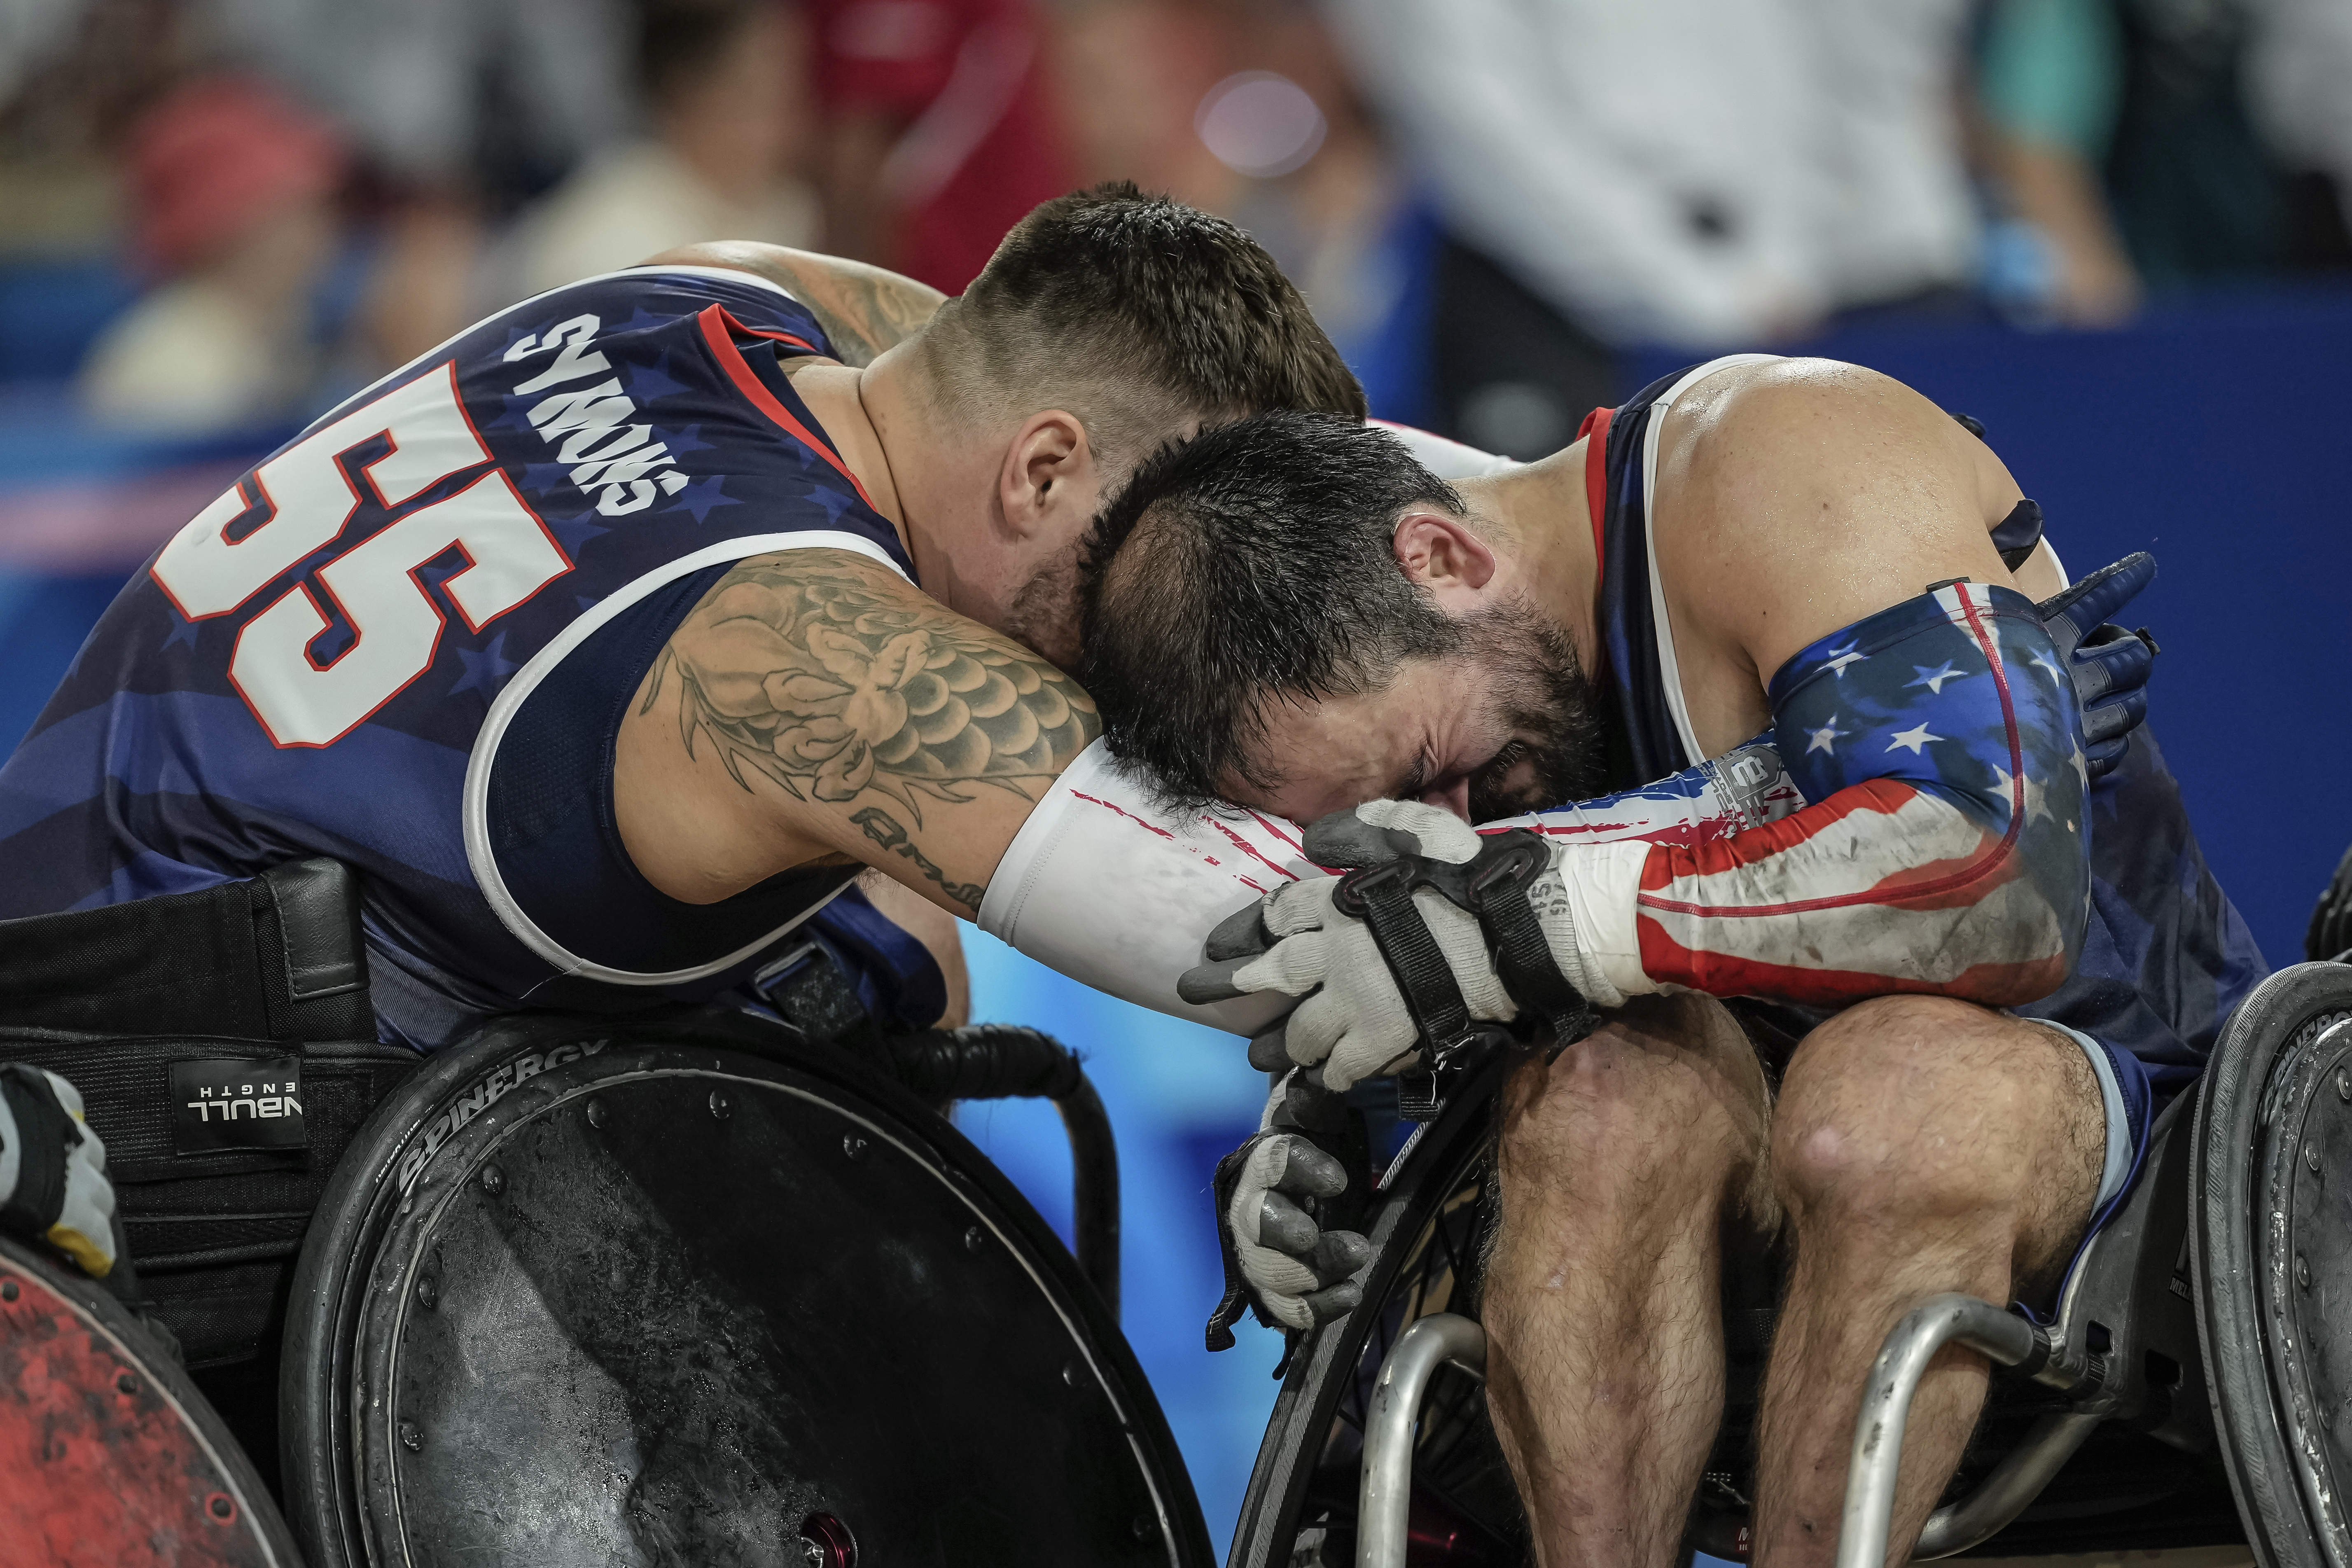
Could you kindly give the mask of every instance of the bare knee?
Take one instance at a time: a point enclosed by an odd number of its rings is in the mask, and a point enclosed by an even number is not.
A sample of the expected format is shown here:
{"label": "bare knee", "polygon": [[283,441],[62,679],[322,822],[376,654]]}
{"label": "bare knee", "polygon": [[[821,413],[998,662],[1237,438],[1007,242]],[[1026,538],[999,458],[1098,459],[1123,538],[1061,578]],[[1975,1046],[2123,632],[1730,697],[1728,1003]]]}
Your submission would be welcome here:
{"label": "bare knee", "polygon": [[1721,1181],[1727,1170],[1759,1163],[1766,1115],[1762,1074],[1737,1026],[1711,998],[1644,998],[1649,1005],[1626,1009],[1549,1064],[1530,1060],[1514,1074],[1503,1096],[1501,1151],[1507,1174],[1541,1173],[1590,1190],[1597,1183],[1641,1187],[1695,1187]]}
{"label": "bare knee", "polygon": [[1772,1184],[1787,1211],[1802,1226],[1809,1216],[1852,1224],[1917,1225],[1940,1220],[1999,1224],[2009,1218],[2047,1166],[2048,1145],[2067,1142],[2087,1083],[2095,1108],[2097,1089],[2077,1047],[2040,1026],[1946,997],[1891,996],[1860,1003],[1815,1029],[1791,1062],[1774,1116],[1769,1159]]}

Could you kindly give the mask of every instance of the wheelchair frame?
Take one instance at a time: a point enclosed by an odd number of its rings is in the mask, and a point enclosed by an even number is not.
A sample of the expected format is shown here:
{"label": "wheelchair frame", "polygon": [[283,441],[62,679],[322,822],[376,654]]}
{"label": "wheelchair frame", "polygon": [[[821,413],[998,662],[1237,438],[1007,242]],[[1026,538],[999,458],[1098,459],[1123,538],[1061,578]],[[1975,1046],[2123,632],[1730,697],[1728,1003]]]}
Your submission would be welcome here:
{"label": "wheelchair frame", "polygon": [[[2085,1246],[2048,1325],[1965,1295],[1923,1300],[1890,1331],[1871,1373],[1853,1442],[1838,1557],[1840,1568],[1874,1568],[1887,1560],[1894,1493],[1910,1397],[1937,1350],[1962,1342],[2059,1398],[1972,1489],[1932,1515],[1911,1555],[1926,1560],[1977,1549],[2018,1521],[2101,1427],[2121,1424],[2190,1458],[2219,1456],[2248,1542],[2265,1568],[2345,1568],[2342,1516],[2321,1502],[2331,1489],[2326,1457],[2306,1429],[2315,1418],[2279,1391],[2309,1369],[2282,1351],[2254,1307],[2255,1290],[2288,1273],[2281,1258],[2263,1256],[2252,1205],[2263,1180],[2255,1131],[2278,1113],[2280,1070],[2313,1079],[2320,1054],[2347,1058],[2334,1092],[2352,1104],[2352,965],[2311,963],[2281,971],[2261,985],[2230,1021],[2198,1088],[2165,1108],[2126,1204]],[[1303,1521],[1315,1453],[1338,1448],[1350,1385],[1364,1384],[1352,1561],[1369,1568],[1399,1568],[1409,1539],[1447,1539],[1446,1497],[1413,1471],[1416,1443],[1426,1449],[1432,1423],[1458,1430],[1471,1385],[1483,1380],[1484,1337],[1475,1321],[1475,1247],[1451,1244],[1443,1301],[1423,1276],[1394,1331],[1387,1321],[1409,1252],[1432,1247],[1447,1191],[1476,1179],[1479,1155],[1463,1156],[1506,1066],[1492,1058],[1462,1075],[1439,1121],[1424,1125],[1387,1170],[1368,1230],[1377,1249],[1357,1311],[1316,1330],[1296,1356],[1252,1479],[1227,1568],[1286,1568],[1293,1563],[1331,1564],[1345,1527]],[[1695,1519],[1694,1542],[1744,1554],[1745,1531],[1707,1531]],[[1431,1415],[1423,1404],[1434,1389],[1449,1389],[1452,1407]],[[1334,1502],[1327,1474],[1319,1500]],[[1366,1377],[1365,1347],[1378,1351]]]}

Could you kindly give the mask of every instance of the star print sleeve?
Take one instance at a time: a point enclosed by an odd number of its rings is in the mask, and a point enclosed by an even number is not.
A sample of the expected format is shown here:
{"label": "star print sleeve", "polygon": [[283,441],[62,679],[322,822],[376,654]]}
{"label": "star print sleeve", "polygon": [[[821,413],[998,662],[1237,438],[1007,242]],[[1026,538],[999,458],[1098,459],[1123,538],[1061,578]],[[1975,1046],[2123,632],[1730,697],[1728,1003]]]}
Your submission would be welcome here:
{"label": "star print sleeve", "polygon": [[1674,986],[1830,1006],[1895,992],[1944,994],[1996,1005],[2020,1005],[2053,991],[2073,966],[2084,930],[2089,889],[2086,787],[2074,689],[2031,602],[2010,589],[1964,582],[1941,586],[1820,640],[1790,659],[1771,680],[1772,742],[1804,806],[1765,824],[1697,843],[1656,843],[1643,851],[1629,938],[1643,990]]}

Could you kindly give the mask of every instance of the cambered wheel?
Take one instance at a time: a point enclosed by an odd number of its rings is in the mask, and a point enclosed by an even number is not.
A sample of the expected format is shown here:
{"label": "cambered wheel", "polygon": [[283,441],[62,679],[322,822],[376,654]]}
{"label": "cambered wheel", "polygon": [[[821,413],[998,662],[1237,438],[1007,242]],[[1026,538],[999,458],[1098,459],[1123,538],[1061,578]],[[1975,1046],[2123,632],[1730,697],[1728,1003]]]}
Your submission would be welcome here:
{"label": "cambered wheel", "polygon": [[984,1565],[1047,1563],[1196,1568],[1213,1560],[1197,1505],[1158,1405],[1117,1328],[1052,1232],[979,1152],[906,1089],[769,1027],[698,1016],[656,1025],[539,1018],[496,1025],[424,1065],[354,1141],[306,1242],[289,1325],[282,1427],[289,1506],[312,1568],[513,1560],[646,1564]]}
{"label": "cambered wheel", "polygon": [[[1360,1306],[1347,1318],[1321,1326],[1299,1347],[1277,1400],[1244,1502],[1227,1568],[1336,1568],[1354,1563],[1354,1527],[1363,1426],[1373,1379],[1399,1333],[1419,1317],[1443,1311],[1477,1318],[1480,1263],[1491,1218],[1492,1103],[1509,1060],[1498,1058],[1483,1064],[1453,1086],[1447,1108],[1395,1160],[1365,1226],[1377,1252]],[[1415,1446],[1412,1561],[1503,1568],[1524,1561],[1524,1523],[1487,1417],[1482,1386],[1449,1365],[1429,1385]]]}
{"label": "cambered wheel", "polygon": [[2283,970],[2260,985],[2231,1020],[2206,1073],[2191,1173],[2192,1241],[2200,1324],[2221,1449],[2249,1538],[2266,1568],[2352,1568],[2343,1488],[2352,1481],[2352,965],[2315,962]]}

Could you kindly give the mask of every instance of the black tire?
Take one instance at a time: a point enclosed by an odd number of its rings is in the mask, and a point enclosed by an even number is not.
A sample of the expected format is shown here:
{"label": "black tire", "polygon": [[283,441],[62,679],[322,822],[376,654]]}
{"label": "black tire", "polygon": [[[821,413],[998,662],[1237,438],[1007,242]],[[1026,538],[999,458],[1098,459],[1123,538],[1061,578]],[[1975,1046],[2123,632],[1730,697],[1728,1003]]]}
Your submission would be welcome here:
{"label": "black tire", "polygon": [[[744,1241],[698,1255],[746,1260],[714,1287],[785,1318],[740,1320],[790,1381],[795,1365],[831,1387],[856,1385],[845,1415],[837,1402],[761,1403],[793,1418],[773,1422],[802,1452],[865,1453],[872,1442],[903,1433],[904,1464],[844,1464],[821,1486],[862,1498],[866,1510],[840,1509],[870,1539],[865,1561],[929,1562],[937,1551],[971,1563],[1039,1560],[1025,1552],[1029,1536],[1056,1541],[1077,1528],[1110,1541],[1095,1514],[1116,1512],[1115,1542],[1087,1559],[1202,1568],[1214,1560],[1190,1480],[1147,1383],[1113,1321],[1063,1247],[1005,1178],[942,1119],[896,1082],[750,1021],[698,1016],[616,1027],[611,1019],[504,1020],[431,1059],[377,1110],[332,1181],[306,1241],[289,1311],[281,1402],[287,1501],[311,1568],[355,1568],[409,1554],[404,1544],[516,1513],[513,1530],[534,1526],[495,1478],[508,1448],[454,1439],[436,1448],[432,1368],[453,1354],[488,1388],[510,1384],[493,1317],[465,1328],[464,1205],[511,1190],[513,1202],[541,1204],[565,1141],[595,1142],[597,1169],[620,1174],[593,1184],[616,1192],[699,1157],[698,1146],[756,1127],[764,1142],[743,1146],[767,1170],[797,1170],[824,1157],[877,1199],[916,1192],[921,1229],[881,1237],[845,1229],[854,1215],[747,1192],[718,1221]],[[964,1382],[916,1370],[955,1337],[958,1321],[992,1327],[1031,1401],[1067,1413],[1051,1428],[1072,1441],[1006,1479],[1026,1413],[978,1391],[999,1370],[984,1363]],[[987,1492],[1002,1515],[985,1542],[959,1535],[973,1498],[933,1495],[929,1511],[875,1500],[961,1443],[971,1461],[962,1492]],[[872,1289],[860,1270],[885,1252],[939,1271],[965,1265],[950,1297]],[[732,1438],[728,1464],[758,1489],[752,1500],[782,1495],[769,1451]],[[772,1258],[815,1259],[836,1284],[777,1290]],[[876,1328],[922,1310],[940,1325],[938,1342]],[[679,1362],[653,1396],[715,1381]],[[523,1211],[536,1235],[552,1234],[562,1204]],[[584,1310],[655,1322],[635,1304]],[[910,1527],[929,1531],[922,1548],[892,1543]],[[418,1261],[451,1237],[452,1258]],[[663,1516],[696,1530],[695,1507]],[[688,1550],[679,1560],[733,1560]]]}
{"label": "black tire", "polygon": [[2261,984],[2231,1019],[2203,1078],[2191,1169],[2191,1250],[2200,1331],[2220,1445],[2249,1542],[2264,1568],[2348,1568],[2352,1556],[2340,1496],[2352,1472],[2352,1324],[2342,1306],[2352,1300],[2352,1183],[2341,1178],[2352,1166],[2352,965],[2313,963],[2284,969]]}
{"label": "black tire", "polygon": [[[1363,1418],[1371,1382],[1397,1335],[1415,1318],[1442,1310],[1475,1318],[1483,1244],[1493,1210],[1488,1188],[1494,1100],[1515,1056],[1497,1055],[1464,1076],[1438,1120],[1425,1125],[1393,1164],[1363,1228],[1376,1249],[1360,1307],[1346,1318],[1320,1326],[1300,1344],[1279,1394],[1244,1498],[1226,1568],[1286,1568],[1353,1563],[1356,1491]],[[1454,1539],[1448,1563],[1516,1565],[1525,1561],[1524,1521],[1487,1421],[1482,1385],[1451,1367],[1440,1371],[1424,1401],[1414,1466],[1416,1529]]]}

